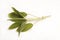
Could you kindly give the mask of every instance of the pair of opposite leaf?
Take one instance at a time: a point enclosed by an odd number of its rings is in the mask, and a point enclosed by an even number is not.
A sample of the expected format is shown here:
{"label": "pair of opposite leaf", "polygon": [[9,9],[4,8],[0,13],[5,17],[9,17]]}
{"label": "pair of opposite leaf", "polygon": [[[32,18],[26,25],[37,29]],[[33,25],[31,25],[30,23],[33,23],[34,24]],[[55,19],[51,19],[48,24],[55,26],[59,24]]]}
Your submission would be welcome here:
{"label": "pair of opposite leaf", "polygon": [[20,12],[13,7],[12,8],[14,12],[9,13],[9,15],[8,15],[10,19],[9,20],[13,22],[15,22],[8,28],[11,30],[16,28],[16,30],[20,35],[20,32],[24,32],[30,30],[28,29],[32,28],[33,24],[31,23],[27,23],[27,19],[24,18],[27,16],[27,13],[23,12]]}

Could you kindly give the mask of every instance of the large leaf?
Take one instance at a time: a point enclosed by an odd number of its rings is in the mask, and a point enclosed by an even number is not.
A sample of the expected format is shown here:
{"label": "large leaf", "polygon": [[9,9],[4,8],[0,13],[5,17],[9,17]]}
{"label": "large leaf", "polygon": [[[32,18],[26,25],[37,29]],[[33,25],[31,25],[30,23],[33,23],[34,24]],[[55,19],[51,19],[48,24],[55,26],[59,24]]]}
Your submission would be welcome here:
{"label": "large leaf", "polygon": [[33,24],[31,23],[29,23],[21,26],[24,28],[20,31],[23,32],[27,31],[32,28]]}
{"label": "large leaf", "polygon": [[13,7],[12,8],[16,15],[19,15],[19,11],[17,10]]}
{"label": "large leaf", "polygon": [[20,17],[13,12],[11,12],[11,14],[10,12],[8,16],[11,18],[18,18]]}
{"label": "large leaf", "polygon": [[19,17],[24,18],[20,13],[20,12],[13,7],[12,8],[16,15],[21,16]]}
{"label": "large leaf", "polygon": [[9,19],[10,21],[17,22],[23,22],[28,21],[24,18],[12,18],[14,19]]}
{"label": "large leaf", "polygon": [[14,23],[8,28],[10,29],[14,29],[18,27],[21,23]]}
{"label": "large leaf", "polygon": [[20,16],[20,18],[23,18],[28,15],[24,12],[20,12],[13,7],[12,8],[16,15]]}

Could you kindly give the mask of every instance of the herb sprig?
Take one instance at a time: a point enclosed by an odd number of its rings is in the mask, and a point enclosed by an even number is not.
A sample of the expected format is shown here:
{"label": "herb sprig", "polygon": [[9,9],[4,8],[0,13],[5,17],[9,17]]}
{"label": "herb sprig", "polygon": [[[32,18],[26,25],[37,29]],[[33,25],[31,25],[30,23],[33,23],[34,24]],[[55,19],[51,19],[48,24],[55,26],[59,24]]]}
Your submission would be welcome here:
{"label": "herb sprig", "polygon": [[21,32],[25,32],[32,28],[33,24],[31,23],[27,23],[27,19],[24,18],[27,16],[27,13],[23,12],[20,12],[13,7],[12,8],[14,12],[9,13],[8,15],[10,19],[8,20],[15,22],[9,27],[9,31],[10,30],[17,28],[16,31],[18,32],[19,36]]}
{"label": "herb sprig", "polygon": [[35,18],[27,19],[25,18],[28,14],[24,12],[20,12],[13,7],[12,8],[13,12],[9,13],[8,15],[10,19],[9,20],[13,22],[14,22],[9,28],[9,30],[15,29],[16,28],[17,33],[18,31],[19,36],[21,32],[25,32],[32,28],[33,24],[31,23],[27,23],[28,21],[32,21],[36,20],[39,21],[44,19],[48,17],[51,17],[49,16],[44,16]]}

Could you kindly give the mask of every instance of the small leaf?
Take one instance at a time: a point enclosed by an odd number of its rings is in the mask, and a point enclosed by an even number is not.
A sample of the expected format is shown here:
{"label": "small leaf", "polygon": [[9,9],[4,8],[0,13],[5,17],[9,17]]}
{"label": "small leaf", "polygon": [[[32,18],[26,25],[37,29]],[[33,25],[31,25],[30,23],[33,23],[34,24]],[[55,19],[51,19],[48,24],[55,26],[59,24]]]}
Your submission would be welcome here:
{"label": "small leaf", "polygon": [[24,12],[20,12],[20,14],[24,17],[28,16],[26,15],[28,14]]}
{"label": "small leaf", "polygon": [[20,27],[19,25],[16,31],[19,32],[20,32],[21,25]]}
{"label": "small leaf", "polygon": [[10,21],[17,22],[23,22],[28,21],[24,18],[12,18],[14,19],[9,19]]}
{"label": "small leaf", "polygon": [[20,26],[23,24],[24,25],[27,23],[25,22],[21,23],[21,25],[17,28],[16,32],[17,31],[20,36],[20,34],[21,30],[25,27]]}
{"label": "small leaf", "polygon": [[13,29],[17,28],[20,24],[21,23],[13,23],[9,28],[9,29]]}
{"label": "small leaf", "polygon": [[20,32],[24,32],[27,31],[32,28],[33,24],[31,23],[26,24],[21,26],[24,27],[22,31]]}
{"label": "small leaf", "polygon": [[20,35],[20,30],[21,26],[18,26],[17,30],[15,30],[19,33],[17,34]]}
{"label": "small leaf", "polygon": [[10,12],[8,16],[11,18],[18,18],[20,17],[13,12],[11,12],[11,14]]}

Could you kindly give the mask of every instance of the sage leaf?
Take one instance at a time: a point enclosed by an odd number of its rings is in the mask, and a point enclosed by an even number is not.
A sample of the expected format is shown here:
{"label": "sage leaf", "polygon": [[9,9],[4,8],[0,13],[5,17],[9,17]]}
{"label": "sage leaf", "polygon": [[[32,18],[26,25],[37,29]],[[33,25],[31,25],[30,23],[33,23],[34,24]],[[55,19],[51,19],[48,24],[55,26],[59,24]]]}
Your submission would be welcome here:
{"label": "sage leaf", "polygon": [[22,26],[24,27],[23,30],[20,32],[25,32],[32,28],[33,24],[31,23],[29,23]]}
{"label": "sage leaf", "polygon": [[9,18],[21,18],[13,12],[12,12],[8,14]]}
{"label": "sage leaf", "polygon": [[15,31],[20,32],[21,31],[23,27],[21,26],[24,22],[22,23],[21,24],[21,25],[20,24],[17,30]]}
{"label": "sage leaf", "polygon": [[24,27],[23,28],[22,24],[25,25],[27,23],[25,22],[21,23],[21,25],[17,28],[16,32],[17,30],[18,34],[19,36],[21,31]]}
{"label": "sage leaf", "polygon": [[12,8],[16,15],[19,15],[19,11],[17,10],[13,7]]}
{"label": "sage leaf", "polygon": [[17,34],[20,35],[20,30],[21,26],[18,26],[17,30],[15,30],[19,33]]}
{"label": "sage leaf", "polygon": [[14,19],[9,19],[10,21],[17,22],[23,22],[28,21],[24,18],[12,18]]}
{"label": "sage leaf", "polygon": [[13,7],[12,8],[16,15],[21,16],[19,17],[24,18],[20,13],[20,12]]}
{"label": "sage leaf", "polygon": [[27,16],[27,13],[23,12],[20,12],[13,7],[12,8],[16,15],[20,16],[20,18],[25,18],[23,17]]}
{"label": "sage leaf", "polygon": [[23,12],[18,13],[20,14],[24,17],[28,16],[27,15],[27,13]]}
{"label": "sage leaf", "polygon": [[10,30],[13,29],[17,28],[20,24],[21,23],[13,23],[9,28]]}

